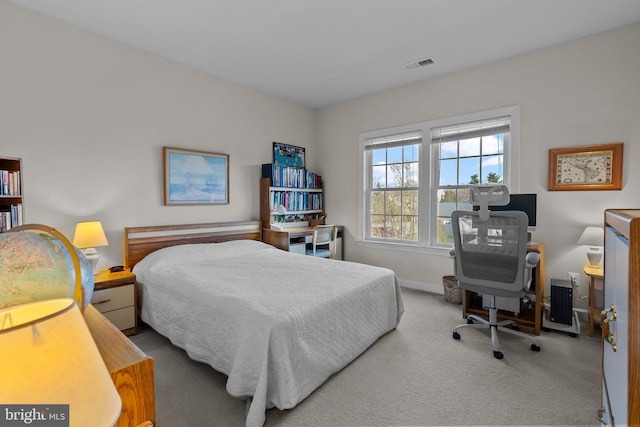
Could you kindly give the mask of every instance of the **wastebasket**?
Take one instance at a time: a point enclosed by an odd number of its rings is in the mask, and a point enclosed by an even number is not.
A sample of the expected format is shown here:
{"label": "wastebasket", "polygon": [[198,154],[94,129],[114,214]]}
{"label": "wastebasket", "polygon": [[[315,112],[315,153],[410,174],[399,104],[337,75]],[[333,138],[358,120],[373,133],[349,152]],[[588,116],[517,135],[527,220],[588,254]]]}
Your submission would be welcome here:
{"label": "wastebasket", "polygon": [[443,276],[444,297],[445,301],[455,304],[461,304],[462,300],[462,289],[458,286],[456,277],[451,275]]}

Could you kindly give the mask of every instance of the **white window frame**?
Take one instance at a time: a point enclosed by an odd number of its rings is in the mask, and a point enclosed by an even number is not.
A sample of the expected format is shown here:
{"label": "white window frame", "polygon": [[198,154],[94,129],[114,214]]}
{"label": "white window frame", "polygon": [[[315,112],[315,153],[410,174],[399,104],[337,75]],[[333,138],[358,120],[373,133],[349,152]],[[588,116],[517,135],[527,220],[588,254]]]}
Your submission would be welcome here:
{"label": "white window frame", "polygon": [[[437,185],[439,177],[438,163],[431,145],[431,132],[433,128],[489,119],[504,116],[511,116],[509,142],[505,141],[504,158],[503,183],[514,193],[520,192],[520,105],[514,105],[505,107],[395,127],[359,133],[359,151],[358,174],[359,179],[358,230],[356,241],[361,246],[447,255],[450,245],[431,245],[431,237],[437,230],[437,206],[434,202],[437,196]],[[419,237],[418,242],[374,240],[365,238],[369,225],[367,184],[370,180],[366,149],[367,141],[377,138],[411,132],[419,132],[423,135],[419,153]]]}

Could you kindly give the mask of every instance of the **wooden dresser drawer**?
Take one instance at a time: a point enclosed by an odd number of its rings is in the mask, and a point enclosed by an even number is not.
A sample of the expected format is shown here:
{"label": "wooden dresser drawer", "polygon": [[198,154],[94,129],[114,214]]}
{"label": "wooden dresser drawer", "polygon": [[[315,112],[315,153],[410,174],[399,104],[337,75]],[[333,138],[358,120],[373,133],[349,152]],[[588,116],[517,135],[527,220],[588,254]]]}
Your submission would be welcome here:
{"label": "wooden dresser drawer", "polygon": [[134,306],[134,284],[127,285],[101,290],[95,290],[91,299],[91,304],[102,313],[106,313],[110,311]]}

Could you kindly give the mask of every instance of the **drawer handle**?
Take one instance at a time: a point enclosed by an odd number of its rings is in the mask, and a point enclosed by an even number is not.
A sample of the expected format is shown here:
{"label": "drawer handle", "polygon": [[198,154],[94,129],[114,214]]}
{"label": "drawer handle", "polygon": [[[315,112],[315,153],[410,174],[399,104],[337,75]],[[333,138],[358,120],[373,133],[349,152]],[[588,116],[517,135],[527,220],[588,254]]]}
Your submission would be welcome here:
{"label": "drawer handle", "polygon": [[111,299],[105,299],[107,300],[103,300],[92,303],[94,305],[102,304],[106,303],[111,302]]}
{"label": "drawer handle", "polygon": [[[609,308],[601,311],[601,316],[602,336],[605,341],[609,343],[612,347],[614,352],[618,351],[617,350],[617,345],[614,334],[610,330],[610,322],[614,322],[617,321],[617,314],[613,303]],[[611,317],[607,316],[611,313]]]}

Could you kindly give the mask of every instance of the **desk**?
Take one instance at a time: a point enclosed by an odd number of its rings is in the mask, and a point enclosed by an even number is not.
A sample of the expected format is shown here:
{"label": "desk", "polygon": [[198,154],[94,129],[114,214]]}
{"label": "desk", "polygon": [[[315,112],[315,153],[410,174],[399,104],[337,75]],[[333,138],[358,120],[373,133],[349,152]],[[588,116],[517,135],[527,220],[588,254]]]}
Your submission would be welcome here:
{"label": "desk", "polygon": [[584,272],[589,278],[588,311],[589,332],[592,337],[594,333],[594,318],[600,318],[600,313],[603,308],[596,307],[595,294],[596,284],[596,280],[604,280],[604,272],[602,266],[598,266],[584,265]]}
{"label": "desk", "polygon": [[[304,253],[304,245],[311,242],[311,238],[313,229],[310,225],[305,227],[295,227],[279,230],[263,229],[262,238],[264,242],[282,250],[293,252]],[[336,245],[336,253],[334,258],[342,260],[343,258],[342,239],[344,231],[344,226],[337,226],[338,230]]]}
{"label": "desk", "polygon": [[[507,320],[514,320],[520,328],[535,333],[535,335],[540,335],[544,311],[544,305],[543,301],[544,297],[545,281],[544,258],[544,246],[540,243],[530,243],[527,247],[527,252],[538,252],[540,256],[539,263],[534,269],[532,274],[531,297],[535,301],[532,307],[521,303],[520,312],[517,316],[510,312],[499,310],[498,315],[498,321]],[[467,290],[463,292],[463,317],[467,317],[470,314],[474,314],[488,319],[488,311],[483,308],[481,300],[476,293]]]}

